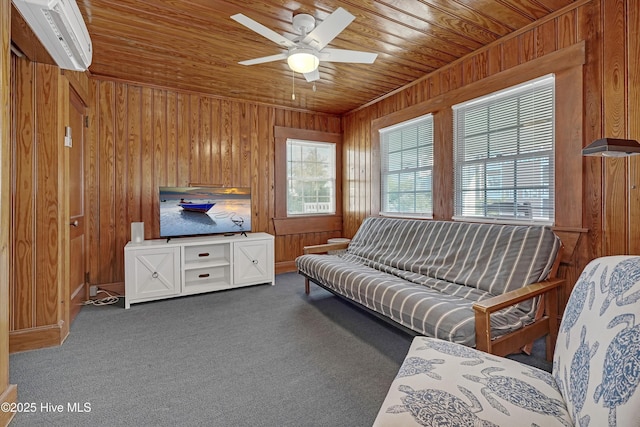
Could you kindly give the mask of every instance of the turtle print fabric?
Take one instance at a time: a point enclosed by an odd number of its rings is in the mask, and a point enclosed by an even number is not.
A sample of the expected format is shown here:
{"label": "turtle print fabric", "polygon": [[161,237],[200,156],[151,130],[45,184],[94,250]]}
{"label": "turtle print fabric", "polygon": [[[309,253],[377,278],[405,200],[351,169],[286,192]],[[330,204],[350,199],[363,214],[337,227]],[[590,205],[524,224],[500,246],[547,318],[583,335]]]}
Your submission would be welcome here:
{"label": "turtle print fabric", "polygon": [[400,370],[392,384],[373,426],[437,426],[444,425],[475,426],[592,426],[640,426],[640,287],[640,257],[615,256],[596,259],[587,266],[575,285],[564,313],[557,342],[552,373],[544,372],[509,359],[500,358],[449,342],[425,337],[416,337]]}
{"label": "turtle print fabric", "polygon": [[451,342],[425,337],[415,337],[408,354],[391,386],[373,427],[424,426],[545,426],[573,426],[571,419],[559,390],[551,374],[509,359],[502,358]]}
{"label": "turtle print fabric", "polygon": [[640,381],[640,256],[613,256],[595,259],[584,270],[575,286],[564,314],[554,356],[553,375],[564,396],[574,424],[581,426],[640,426],[640,392],[638,388]]}

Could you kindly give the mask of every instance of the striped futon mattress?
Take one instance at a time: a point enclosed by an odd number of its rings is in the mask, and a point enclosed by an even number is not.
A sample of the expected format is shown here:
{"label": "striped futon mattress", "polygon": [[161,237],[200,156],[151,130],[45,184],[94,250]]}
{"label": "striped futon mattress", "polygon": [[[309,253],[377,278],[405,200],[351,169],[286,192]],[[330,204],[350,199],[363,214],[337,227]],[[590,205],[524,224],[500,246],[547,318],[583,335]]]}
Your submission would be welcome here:
{"label": "striped futon mattress", "polygon": [[[313,281],[386,317],[422,335],[439,338],[475,347],[475,325],[473,303],[543,280],[548,277],[560,245],[559,239],[548,227],[531,225],[524,226],[370,217],[365,219],[344,253],[333,255],[306,254],[295,259],[298,271]],[[492,336],[496,337],[520,328],[533,320],[538,302],[530,300],[495,313],[491,319]]]}

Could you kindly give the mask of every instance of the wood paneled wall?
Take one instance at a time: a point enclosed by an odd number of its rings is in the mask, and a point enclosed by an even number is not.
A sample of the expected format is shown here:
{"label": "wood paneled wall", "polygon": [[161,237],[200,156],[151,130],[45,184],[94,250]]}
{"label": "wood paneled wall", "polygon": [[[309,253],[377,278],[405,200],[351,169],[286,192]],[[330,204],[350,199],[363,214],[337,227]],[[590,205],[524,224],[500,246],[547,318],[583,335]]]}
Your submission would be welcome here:
{"label": "wood paneled wall", "polygon": [[65,197],[64,184],[65,162],[63,146],[65,119],[64,99],[69,90],[57,67],[14,58],[12,73],[14,77],[11,91],[13,100],[13,111],[12,181],[11,203],[12,219],[12,267],[10,271],[11,295],[11,351],[17,351],[32,348],[33,341],[40,343],[35,347],[60,344],[68,333],[68,326],[64,314],[67,301],[63,298],[65,258]]}
{"label": "wood paneled wall", "polygon": [[[0,404],[17,402],[17,387],[10,384],[9,369],[9,339],[10,309],[9,296],[10,283],[9,279],[11,244],[10,238],[11,234],[10,207],[11,196],[10,171],[11,146],[10,83],[11,68],[10,49],[10,18],[11,0],[0,0]],[[0,425],[8,425],[14,413],[6,411],[0,411]]]}
{"label": "wood paneled wall", "polygon": [[88,77],[83,73],[67,71],[63,72],[56,66],[32,62],[26,59],[11,56],[11,99],[11,152],[9,204],[5,205],[10,211],[10,266],[8,270],[10,289],[8,301],[10,301],[10,351],[14,352],[61,344],[68,334],[70,322],[69,277],[69,228],[68,193],[68,149],[64,147],[65,126],[69,125],[69,94],[72,87],[86,101],[88,93]]}
{"label": "wood paneled wall", "polygon": [[[90,284],[110,284],[124,282],[123,248],[130,238],[130,223],[140,221],[145,223],[145,239],[159,238],[158,186],[186,186],[190,184],[249,186],[252,190],[252,230],[275,234],[272,220],[274,216],[274,126],[280,126],[337,133],[341,132],[341,118],[336,116],[317,114],[167,89],[106,80],[92,80],[93,104],[90,108],[86,189],[89,208],[87,216]],[[277,272],[290,267],[290,263],[302,250],[302,246],[324,242],[340,232],[276,236],[276,254]]]}
{"label": "wood paneled wall", "polygon": [[[343,228],[345,236],[352,236],[363,219],[374,212],[379,192],[375,184],[375,147],[372,143],[372,123],[435,98],[452,94],[516,67],[530,71],[536,60],[579,43],[585,43],[586,61],[578,78],[583,78],[582,92],[575,100],[582,98],[582,127],[570,132],[582,132],[582,147],[603,136],[640,139],[640,74],[638,62],[640,55],[640,4],[635,0],[582,0],[561,11],[431,74],[384,98],[348,114],[343,119],[344,168],[345,178],[344,194],[345,206]],[[638,157],[619,160],[592,158],[582,158],[582,170],[573,171],[573,182],[582,187],[582,207],[559,202],[560,215],[566,218],[578,217],[583,222],[558,232],[570,250],[564,256],[560,273],[572,287],[586,262],[597,256],[622,253],[640,253],[640,181]],[[451,132],[442,132],[438,145],[452,150]],[[576,127],[575,119],[562,123],[557,123],[557,127]],[[560,138],[557,142],[558,149],[562,150],[567,141]],[[565,177],[564,184],[570,185],[570,177]],[[442,168],[451,173],[451,166]]]}

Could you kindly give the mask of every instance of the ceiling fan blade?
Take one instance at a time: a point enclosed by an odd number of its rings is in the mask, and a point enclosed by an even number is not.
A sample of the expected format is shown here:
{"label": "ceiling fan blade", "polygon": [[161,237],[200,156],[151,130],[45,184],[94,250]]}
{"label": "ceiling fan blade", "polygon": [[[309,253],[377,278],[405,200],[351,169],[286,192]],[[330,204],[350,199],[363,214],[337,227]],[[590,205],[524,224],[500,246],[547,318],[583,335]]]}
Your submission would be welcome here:
{"label": "ceiling fan blade", "polygon": [[320,79],[319,70],[317,67],[315,70],[308,73],[305,73],[303,74],[307,82],[312,82]]}
{"label": "ceiling fan blade", "polygon": [[253,65],[270,62],[286,59],[288,54],[284,53],[280,54],[272,55],[264,57],[256,58],[239,62],[239,64],[244,65]]}
{"label": "ceiling fan blade", "polygon": [[302,42],[318,50],[322,49],[327,45],[352,22],[356,17],[344,9],[340,7],[332,13],[302,40]]}
{"label": "ceiling fan blade", "polygon": [[232,19],[248,28],[257,33],[279,45],[287,47],[291,47],[295,46],[295,43],[283,36],[270,29],[265,26],[242,14],[236,14],[231,16],[231,20]]}
{"label": "ceiling fan blade", "polygon": [[325,48],[320,53],[320,61],[331,62],[358,63],[370,64],[374,62],[378,55],[377,53],[364,52],[360,51],[349,50],[329,48]]}

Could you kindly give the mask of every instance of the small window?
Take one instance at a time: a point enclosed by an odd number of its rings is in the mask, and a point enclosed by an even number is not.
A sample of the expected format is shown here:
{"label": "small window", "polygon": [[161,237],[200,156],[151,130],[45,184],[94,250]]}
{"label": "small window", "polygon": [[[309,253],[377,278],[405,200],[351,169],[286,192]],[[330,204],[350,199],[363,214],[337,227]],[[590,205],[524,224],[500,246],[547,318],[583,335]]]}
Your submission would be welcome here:
{"label": "small window", "polygon": [[336,205],[335,201],[336,193],[336,145],[331,143],[291,139],[287,139],[286,151],[287,155],[287,215],[326,214],[336,214]]}
{"label": "small window", "polygon": [[433,211],[432,183],[433,179],[433,116],[429,114],[389,127],[380,129],[381,187],[381,214],[394,215],[403,215],[421,217],[432,217]]}
{"label": "small window", "polygon": [[454,164],[455,182],[454,219],[474,220],[475,219],[553,224],[554,214],[554,76],[551,75],[452,107],[454,112]]}

